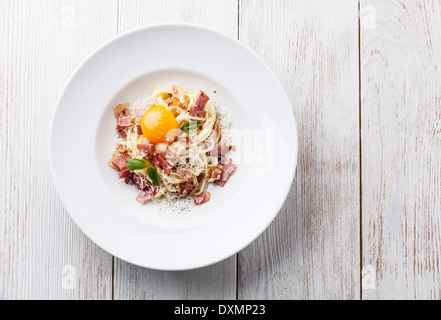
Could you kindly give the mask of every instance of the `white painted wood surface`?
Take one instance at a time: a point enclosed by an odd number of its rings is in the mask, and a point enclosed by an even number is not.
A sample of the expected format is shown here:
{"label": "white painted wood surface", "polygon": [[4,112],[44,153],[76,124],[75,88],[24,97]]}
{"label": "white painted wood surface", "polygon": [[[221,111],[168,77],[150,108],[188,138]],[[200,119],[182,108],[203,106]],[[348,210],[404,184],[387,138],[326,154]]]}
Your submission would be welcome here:
{"label": "white painted wood surface", "polygon": [[441,3],[437,1],[394,1],[363,1],[363,18],[361,38],[362,93],[362,189],[363,199],[362,214],[363,264],[367,273],[376,275],[375,289],[368,284],[363,291],[363,299],[441,299],[440,259],[441,255],[441,84]]}
{"label": "white painted wood surface", "polygon": [[[331,0],[41,0],[0,0],[0,299],[311,299],[440,298],[441,220],[440,216],[441,142],[440,114],[441,4],[434,0]],[[187,272],[160,272],[137,267],[113,257],[88,240],[70,219],[57,196],[49,173],[47,155],[48,128],[56,100],[69,76],[83,59],[99,45],[118,34],[139,26],[166,21],[186,21],[214,27],[250,46],[270,65],[287,91],[297,118],[300,143],[297,174],[290,194],[278,217],[266,232],[238,255],[213,266]],[[362,9],[361,20],[357,17],[359,4]]]}

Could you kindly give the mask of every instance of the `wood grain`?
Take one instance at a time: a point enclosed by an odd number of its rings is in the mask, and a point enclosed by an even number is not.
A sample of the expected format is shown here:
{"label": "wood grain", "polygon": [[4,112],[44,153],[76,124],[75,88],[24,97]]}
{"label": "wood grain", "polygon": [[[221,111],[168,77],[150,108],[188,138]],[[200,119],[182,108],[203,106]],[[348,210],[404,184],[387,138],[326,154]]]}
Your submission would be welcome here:
{"label": "wood grain", "polygon": [[238,299],[358,299],[360,295],[360,193],[359,121],[358,26],[358,1],[333,1],[329,0],[303,1],[278,0],[268,1],[240,0],[240,40],[258,52],[275,72],[288,93],[298,122],[299,140],[299,157],[296,177],[288,198],[275,221],[260,238],[239,254]]}
{"label": "wood grain", "polygon": [[441,7],[440,1],[394,1],[371,1],[361,0],[363,10],[361,37],[362,93],[362,187],[363,196],[362,219],[363,224],[362,235],[363,267],[373,269],[365,277],[376,276],[374,286],[366,285],[363,291],[363,299],[441,299],[440,259],[441,255],[441,185],[440,181],[441,171]]}
{"label": "wood grain", "polygon": [[[114,299],[236,299],[236,258],[233,257],[215,265],[200,269],[183,272],[164,272],[137,267],[115,258],[115,286]],[[232,37],[237,37],[238,29],[238,5],[237,0],[198,0],[194,1],[182,0],[152,1],[126,0],[119,3],[119,23],[118,28],[119,32],[124,32],[137,27],[149,24],[164,22],[185,22],[196,23],[215,28]]]}
{"label": "wood grain", "polygon": [[96,47],[116,33],[117,1],[31,1],[0,1],[0,69],[0,233],[0,299],[109,299],[112,294],[112,257],[99,248],[85,237],[68,216],[61,203],[53,186],[48,163],[48,142],[49,126],[56,101],[64,84],[77,65]]}

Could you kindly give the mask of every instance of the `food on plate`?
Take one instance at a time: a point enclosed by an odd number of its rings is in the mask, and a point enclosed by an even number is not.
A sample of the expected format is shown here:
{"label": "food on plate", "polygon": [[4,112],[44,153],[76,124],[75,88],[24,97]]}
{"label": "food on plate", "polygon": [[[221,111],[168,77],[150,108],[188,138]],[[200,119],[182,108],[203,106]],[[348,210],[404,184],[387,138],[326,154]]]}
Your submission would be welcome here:
{"label": "food on plate", "polygon": [[213,104],[208,95],[202,91],[195,93],[187,90],[176,84],[162,85],[154,91],[152,97],[145,101],[133,104],[129,103],[120,104],[113,108],[116,122],[117,139],[108,165],[117,170],[120,178],[127,184],[133,184],[140,190],[136,200],[142,204],[165,197],[173,199],[192,198],[195,205],[200,205],[209,201],[211,196],[207,189],[210,183],[223,187],[237,170],[237,166],[228,155],[235,147],[228,143],[228,132],[229,122],[223,110]]}

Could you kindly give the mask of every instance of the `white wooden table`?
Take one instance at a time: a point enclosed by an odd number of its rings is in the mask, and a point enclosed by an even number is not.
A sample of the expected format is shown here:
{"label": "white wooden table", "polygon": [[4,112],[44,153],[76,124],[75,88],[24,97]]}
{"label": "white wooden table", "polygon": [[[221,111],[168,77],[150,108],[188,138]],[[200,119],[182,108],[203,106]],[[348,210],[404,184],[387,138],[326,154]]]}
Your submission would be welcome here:
{"label": "white wooden table", "polygon": [[[53,0],[0,0],[0,299],[237,299],[440,299],[441,212],[441,1],[437,0]],[[49,125],[56,101],[65,82],[81,61],[102,43],[132,28],[165,21],[192,22],[213,27],[243,42],[262,56],[279,78],[288,93],[298,122],[299,136],[299,153],[297,173],[290,194],[277,218],[264,234],[239,254],[213,266],[186,272],[160,272],[133,266],[110,255],[91,242],[74,224],[60,202],[50,176],[47,158]]]}

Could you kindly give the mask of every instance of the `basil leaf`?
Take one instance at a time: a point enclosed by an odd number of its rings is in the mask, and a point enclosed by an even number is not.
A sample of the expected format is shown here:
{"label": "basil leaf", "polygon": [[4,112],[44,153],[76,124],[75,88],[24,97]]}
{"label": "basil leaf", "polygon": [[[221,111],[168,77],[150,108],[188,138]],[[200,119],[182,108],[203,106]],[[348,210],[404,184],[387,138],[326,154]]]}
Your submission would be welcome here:
{"label": "basil leaf", "polygon": [[153,182],[158,186],[160,186],[160,180],[159,176],[157,172],[153,167],[149,167],[147,171],[148,175]]}
{"label": "basil leaf", "polygon": [[143,169],[147,167],[147,163],[145,161],[138,159],[134,158],[126,161],[125,163],[128,168],[132,170],[139,170]]}
{"label": "basil leaf", "polygon": [[199,121],[191,121],[187,123],[183,126],[183,131],[186,132],[187,135],[189,135],[189,131],[191,131],[197,129],[201,124],[201,122]]}

